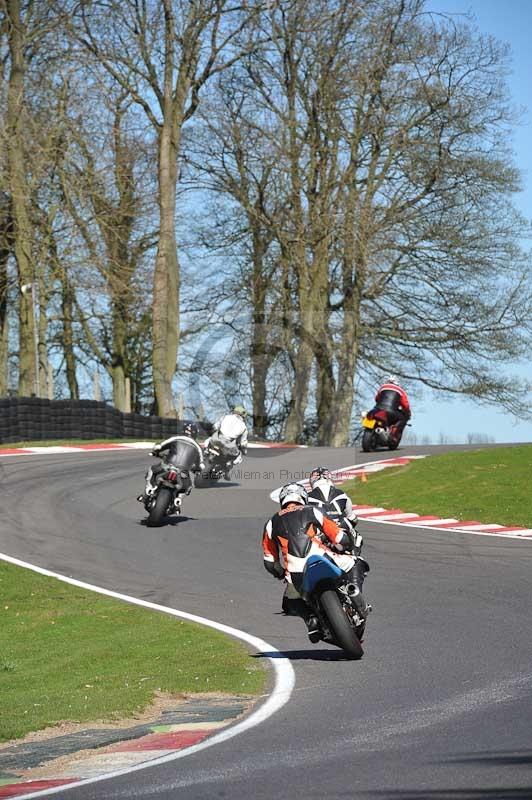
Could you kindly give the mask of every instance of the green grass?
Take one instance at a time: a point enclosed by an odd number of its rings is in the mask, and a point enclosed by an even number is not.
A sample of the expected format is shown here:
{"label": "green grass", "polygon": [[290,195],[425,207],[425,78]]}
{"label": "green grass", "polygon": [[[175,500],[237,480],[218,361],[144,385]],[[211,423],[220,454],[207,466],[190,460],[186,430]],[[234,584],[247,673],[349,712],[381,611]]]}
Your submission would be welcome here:
{"label": "green grass", "polygon": [[86,444],[104,444],[123,443],[143,441],[151,441],[151,439],[142,439],[136,438],[110,439],[68,439],[56,440],[20,441],[0,444],[0,449],[6,449],[45,446],[64,446]]}
{"label": "green grass", "polygon": [[157,691],[171,694],[209,692],[249,695],[263,691],[267,672],[240,643],[214,630],[86,591],[0,561],[0,741],[7,741],[64,721],[85,722],[126,718],[146,708]]}
{"label": "green grass", "polygon": [[390,468],[374,475],[368,474],[367,484],[359,480],[347,482],[342,487],[356,503],[377,505],[386,508],[400,508],[405,511],[456,518],[460,520],[476,520],[480,522],[532,527],[532,503],[530,498],[532,478],[532,445],[519,446],[450,453],[418,460],[405,467],[394,469]]}

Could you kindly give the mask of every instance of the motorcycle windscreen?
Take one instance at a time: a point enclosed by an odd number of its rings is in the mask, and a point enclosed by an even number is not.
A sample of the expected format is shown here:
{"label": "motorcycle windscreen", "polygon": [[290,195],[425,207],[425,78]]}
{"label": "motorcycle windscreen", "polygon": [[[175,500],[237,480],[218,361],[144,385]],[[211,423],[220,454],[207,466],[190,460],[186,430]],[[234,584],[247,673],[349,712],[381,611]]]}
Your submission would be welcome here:
{"label": "motorcycle windscreen", "polygon": [[197,448],[192,444],[179,440],[172,444],[165,459],[166,462],[175,466],[186,470],[190,470],[198,466],[199,460],[199,454]]}

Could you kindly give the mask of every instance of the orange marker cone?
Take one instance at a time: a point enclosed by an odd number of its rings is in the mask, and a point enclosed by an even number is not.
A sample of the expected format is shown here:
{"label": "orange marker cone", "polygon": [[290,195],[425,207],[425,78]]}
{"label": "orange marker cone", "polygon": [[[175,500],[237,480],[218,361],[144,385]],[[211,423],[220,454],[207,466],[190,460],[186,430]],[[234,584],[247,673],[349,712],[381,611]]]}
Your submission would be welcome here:
{"label": "orange marker cone", "polygon": [[365,472],[361,472],[360,477],[361,482],[367,482],[367,477]]}

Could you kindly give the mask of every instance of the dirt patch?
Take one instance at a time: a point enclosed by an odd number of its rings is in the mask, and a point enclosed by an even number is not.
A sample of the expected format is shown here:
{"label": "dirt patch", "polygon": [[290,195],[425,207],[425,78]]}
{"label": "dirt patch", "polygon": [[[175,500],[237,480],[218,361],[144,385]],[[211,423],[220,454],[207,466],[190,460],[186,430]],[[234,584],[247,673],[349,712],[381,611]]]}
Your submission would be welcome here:
{"label": "dirt patch", "polygon": [[234,699],[232,695],[212,693],[201,693],[174,695],[158,692],[154,692],[154,702],[145,709],[132,717],[116,720],[97,720],[82,723],[66,722],[27,734],[25,737],[0,743],[0,753],[5,749],[29,743],[37,742],[62,736],[81,732],[94,728],[114,730],[125,729],[140,724],[154,722],[165,712],[173,710],[182,705],[184,710],[188,702],[192,700],[205,700],[213,703],[225,701],[230,698]]}

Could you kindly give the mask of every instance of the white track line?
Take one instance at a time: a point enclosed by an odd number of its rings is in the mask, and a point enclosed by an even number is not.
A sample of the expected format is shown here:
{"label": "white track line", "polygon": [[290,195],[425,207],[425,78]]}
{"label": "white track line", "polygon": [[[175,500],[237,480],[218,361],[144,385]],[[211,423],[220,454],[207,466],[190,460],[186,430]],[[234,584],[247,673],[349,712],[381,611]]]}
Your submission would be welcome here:
{"label": "white track line", "polygon": [[[405,456],[382,459],[379,461],[365,462],[360,464],[341,467],[331,470],[333,477],[336,481],[342,482],[350,477],[354,477],[362,471],[367,472],[370,466],[372,472],[380,471],[388,467],[402,466],[406,464],[407,459],[411,460],[425,458],[425,455],[413,455],[411,456]],[[270,499],[277,503],[279,502],[279,494],[282,487],[278,487],[270,493]],[[309,479],[302,479],[293,482],[305,486],[309,486]],[[399,460],[400,458],[400,463],[393,463]]]}
{"label": "white track line", "polygon": [[[353,509],[361,521],[371,522],[385,525],[394,524],[410,528],[443,531],[451,533],[469,533],[473,535],[479,535],[503,538],[528,539],[532,538],[532,529],[525,529],[510,531],[507,529],[514,526],[504,526],[493,523],[467,525],[467,523],[453,518],[445,518],[426,521],[417,521],[415,516],[424,516],[411,512],[399,512],[374,516],[387,510],[380,507],[369,507],[358,509],[354,502]],[[339,468],[331,470],[333,477],[342,482],[347,478],[357,475],[363,472],[376,472],[389,467],[404,465],[413,460],[425,458],[425,455],[410,455],[383,459],[371,462]],[[279,502],[279,494],[282,486],[270,492],[270,499],[277,503]],[[309,480],[294,481],[309,488]],[[446,527],[451,523],[454,527]]]}
{"label": "white track line", "polygon": [[512,538],[524,540],[532,539],[532,529],[524,529],[520,531],[507,532],[496,530],[492,532],[473,530],[464,527],[460,528],[458,522],[454,528],[447,528],[435,527],[437,521],[433,521],[423,523],[411,522],[401,522],[385,521],[378,518],[359,518],[364,522],[369,524],[394,525],[403,528],[412,528],[422,530],[432,530],[436,532],[441,532],[453,534],[462,534],[466,533],[470,535],[485,536],[503,538]]}
{"label": "white track line", "polygon": [[[0,447],[0,457],[10,457],[36,455],[65,454],[72,453],[113,452],[125,452],[138,449],[150,450],[154,446],[155,442],[151,442],[141,441],[142,442],[124,443],[102,443],[100,447],[94,446],[87,449],[82,446],[66,445],[16,447],[16,442],[12,450],[20,450],[20,452],[5,453]],[[249,442],[248,449],[299,449],[306,448],[306,445],[283,445]]]}
{"label": "white track line", "polygon": [[[285,705],[289,700],[295,684],[295,674],[289,659],[274,656],[269,659],[274,671],[275,679],[274,688],[264,703],[241,722],[223,730],[204,741],[173,753],[150,760],[134,766],[117,770],[97,777],[83,779],[78,782],[44,790],[16,796],[16,800],[28,800],[39,797],[66,792],[70,788],[87,785],[179,759],[225,741],[256,726],[267,719]],[[136,598],[74,579],[23,561],[0,552],[0,560],[19,566],[78,587],[133,604],[171,615],[210,627],[244,641],[259,651],[265,652],[280,653],[277,649],[263,640],[245,632],[199,616]]]}

